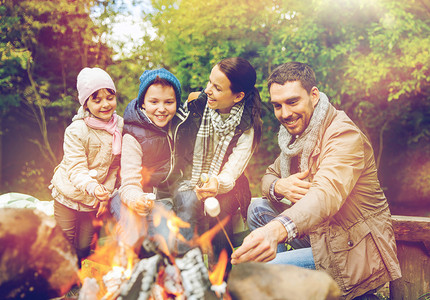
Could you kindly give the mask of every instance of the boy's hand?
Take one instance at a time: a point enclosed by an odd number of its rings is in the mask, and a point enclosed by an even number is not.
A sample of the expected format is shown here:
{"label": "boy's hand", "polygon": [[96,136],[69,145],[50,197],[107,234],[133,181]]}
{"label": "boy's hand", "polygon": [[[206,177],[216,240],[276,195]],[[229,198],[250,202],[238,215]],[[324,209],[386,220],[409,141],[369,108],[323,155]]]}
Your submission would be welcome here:
{"label": "boy's hand", "polygon": [[211,176],[207,182],[205,183],[200,187],[196,186],[195,191],[197,196],[199,200],[203,200],[210,197],[214,197],[218,194],[218,190],[219,184],[217,179],[215,176]]}
{"label": "boy's hand", "polygon": [[109,200],[110,196],[110,194],[108,190],[102,185],[99,185],[95,188],[94,193],[95,197],[101,202],[103,202]]}
{"label": "boy's hand", "polygon": [[134,203],[133,208],[139,215],[146,216],[149,214],[154,206],[154,200],[150,199],[149,199],[145,196],[143,196],[140,198],[135,202]]}

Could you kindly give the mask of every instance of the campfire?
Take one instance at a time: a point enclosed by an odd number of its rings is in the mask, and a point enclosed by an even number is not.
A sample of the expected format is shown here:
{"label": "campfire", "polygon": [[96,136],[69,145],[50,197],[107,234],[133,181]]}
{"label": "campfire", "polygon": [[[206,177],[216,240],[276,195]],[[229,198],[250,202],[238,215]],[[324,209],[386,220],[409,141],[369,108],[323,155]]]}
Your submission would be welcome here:
{"label": "campfire", "polygon": [[[109,242],[102,246],[95,249],[94,254],[83,261],[79,276],[82,286],[79,292],[79,299],[87,300],[136,299],[222,299],[227,297],[226,288],[224,277],[228,259],[226,251],[221,252],[218,262],[212,270],[208,269],[203,252],[211,254],[211,241],[218,231],[222,230],[229,220],[225,219],[219,222],[218,226],[212,228],[202,235],[189,242],[190,250],[182,256],[176,257],[171,254],[167,245],[175,239],[184,242],[188,242],[179,234],[179,228],[190,226],[170,211],[163,211],[155,216],[153,222],[155,227],[159,225],[162,217],[166,218],[171,235],[168,241],[164,241],[161,236],[157,236],[157,243],[146,237],[140,238],[134,245],[130,245],[130,234],[117,226],[106,226],[112,230],[108,235]],[[127,216],[134,217],[132,212],[127,210]],[[143,257],[137,253],[144,253]]]}
{"label": "campfire", "polygon": [[[82,262],[82,267],[78,272],[76,255],[52,217],[33,209],[3,208],[0,212],[0,285],[1,299],[80,299],[84,300],[115,299],[287,299],[338,299],[340,295],[339,287],[329,275],[323,271],[309,270],[293,266],[258,263],[247,263],[236,265],[228,275],[227,290],[224,275],[228,259],[226,253],[221,253],[217,265],[209,270],[205,262],[203,253],[207,253],[211,238],[229,220],[222,220],[221,224],[192,241],[192,248],[182,256],[173,256],[145,237],[137,243],[145,253],[145,257],[120,239],[116,239],[115,230],[111,231],[108,241],[95,250],[94,254]],[[74,296],[67,293],[78,280],[80,284],[79,296]],[[111,228],[108,223],[103,228]],[[279,276],[279,274],[288,274],[288,276]]]}

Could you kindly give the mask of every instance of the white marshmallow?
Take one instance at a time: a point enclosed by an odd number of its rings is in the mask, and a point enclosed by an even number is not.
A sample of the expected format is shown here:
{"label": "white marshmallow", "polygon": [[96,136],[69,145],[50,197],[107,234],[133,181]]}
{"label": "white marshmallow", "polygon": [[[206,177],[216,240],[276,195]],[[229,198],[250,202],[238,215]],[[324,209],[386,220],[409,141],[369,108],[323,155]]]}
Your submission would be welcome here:
{"label": "white marshmallow", "polygon": [[205,173],[202,173],[200,179],[202,183],[205,183],[209,181],[209,175]]}
{"label": "white marshmallow", "polygon": [[205,210],[211,217],[215,217],[219,215],[220,211],[220,206],[219,202],[216,198],[212,197],[210,197],[206,199],[204,203]]}
{"label": "white marshmallow", "polygon": [[89,170],[89,176],[93,178],[96,178],[98,173],[97,170],[93,169],[91,170]]}
{"label": "white marshmallow", "polygon": [[152,200],[152,201],[156,200],[156,195],[153,193],[149,193],[146,195],[146,199],[148,200]]}

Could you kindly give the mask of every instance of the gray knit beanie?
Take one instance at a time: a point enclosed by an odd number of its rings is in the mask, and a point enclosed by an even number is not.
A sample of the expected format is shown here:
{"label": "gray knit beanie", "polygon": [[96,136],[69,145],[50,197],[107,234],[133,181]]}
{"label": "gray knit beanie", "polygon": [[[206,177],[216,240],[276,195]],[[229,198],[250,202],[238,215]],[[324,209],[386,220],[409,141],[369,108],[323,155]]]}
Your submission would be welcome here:
{"label": "gray knit beanie", "polygon": [[138,99],[139,106],[142,106],[143,100],[147,90],[149,86],[153,83],[157,76],[160,78],[164,79],[171,83],[174,89],[176,97],[177,104],[178,108],[181,104],[181,86],[179,80],[171,73],[163,68],[159,68],[161,69],[149,70],[144,71],[140,77],[140,83],[138,95],[137,99]]}

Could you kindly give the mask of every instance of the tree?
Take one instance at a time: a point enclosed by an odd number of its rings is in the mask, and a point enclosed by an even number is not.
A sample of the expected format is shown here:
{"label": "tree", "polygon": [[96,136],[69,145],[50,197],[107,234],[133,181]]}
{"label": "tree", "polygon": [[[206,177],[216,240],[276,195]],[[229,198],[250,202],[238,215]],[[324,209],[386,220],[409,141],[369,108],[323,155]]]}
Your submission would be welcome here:
{"label": "tree", "polygon": [[[111,52],[102,40],[98,31],[90,16],[92,6],[99,3],[95,1],[73,1],[59,0],[43,2],[29,1],[4,0],[0,9],[0,29],[3,34],[0,38],[0,47],[1,51],[0,68],[1,96],[5,101],[0,102],[1,115],[8,119],[3,121],[3,132],[11,132],[17,129],[10,127],[14,119],[26,121],[13,124],[26,127],[28,120],[32,120],[38,129],[39,134],[28,138],[40,151],[38,155],[42,155],[45,168],[52,170],[59,161],[60,157],[52,146],[52,141],[49,137],[51,131],[49,124],[62,123],[61,117],[70,117],[76,110],[78,106],[74,101],[76,93],[76,76],[82,66],[93,65],[104,66],[111,61]],[[40,161],[34,155],[26,163],[33,161],[32,166],[41,165]]]}
{"label": "tree", "polygon": [[[249,59],[257,70],[259,86],[263,99],[267,101],[268,95],[264,80],[276,65],[288,61],[299,61],[309,63],[316,72],[319,86],[338,108],[344,109],[367,135],[371,138],[379,166],[384,148],[384,133],[394,129],[393,120],[402,119],[405,124],[414,124],[413,133],[407,139],[411,144],[418,140],[429,140],[429,113],[428,109],[429,63],[429,7],[422,1],[383,0],[376,2],[361,0],[342,1],[334,0],[307,0],[299,2],[290,0],[238,1],[216,1],[202,2],[195,0],[176,1],[172,0],[153,0],[154,12],[149,18],[156,29],[159,39],[165,43],[164,61],[178,76],[186,92],[203,88],[212,66],[223,57],[240,56]],[[264,149],[274,149],[276,140],[275,134],[265,134],[262,147],[263,156],[255,155],[253,161],[264,161],[267,156]],[[264,117],[266,127],[277,128],[269,108]],[[422,111],[416,112],[415,107],[424,107]]]}

